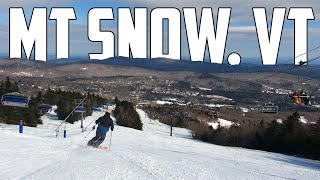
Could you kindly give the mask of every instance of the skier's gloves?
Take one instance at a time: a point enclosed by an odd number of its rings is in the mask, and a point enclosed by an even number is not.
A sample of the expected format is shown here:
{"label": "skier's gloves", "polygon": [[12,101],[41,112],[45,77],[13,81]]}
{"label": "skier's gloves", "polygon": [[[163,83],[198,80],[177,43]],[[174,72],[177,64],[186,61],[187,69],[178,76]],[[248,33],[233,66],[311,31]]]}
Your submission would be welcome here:
{"label": "skier's gloves", "polygon": [[92,129],[93,131],[95,128],[95,126],[93,126]]}

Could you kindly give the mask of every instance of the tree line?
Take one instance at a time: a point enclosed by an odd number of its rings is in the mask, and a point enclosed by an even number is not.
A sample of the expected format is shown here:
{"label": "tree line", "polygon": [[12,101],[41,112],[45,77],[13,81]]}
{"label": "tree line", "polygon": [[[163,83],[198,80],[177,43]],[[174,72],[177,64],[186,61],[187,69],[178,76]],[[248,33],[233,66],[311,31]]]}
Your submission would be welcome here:
{"label": "tree line", "polygon": [[[53,105],[57,105],[57,109],[56,111],[59,119],[64,120],[68,115],[77,105],[73,99],[82,99],[87,95],[87,103],[83,105],[86,109],[85,115],[90,116],[92,113],[91,107],[99,107],[105,104],[106,100],[99,96],[92,93],[81,94],[80,92],[62,91],[61,89],[55,90],[49,88],[44,91],[40,91],[34,96],[29,97],[29,103],[28,108],[13,107],[9,106],[3,106],[0,102],[0,123],[12,124],[16,125],[20,123],[20,120],[22,120],[26,126],[35,127],[39,124],[42,124],[41,115],[37,107],[42,104]],[[20,81],[11,82],[8,76],[5,81],[1,81],[0,88],[0,94],[1,98],[4,94],[15,92],[20,92],[19,85]],[[66,121],[70,123],[73,123],[79,119],[79,113],[73,113]]]}
{"label": "tree line", "polygon": [[[79,102],[74,101],[76,100],[76,99],[80,101],[84,99],[86,96],[85,103],[81,104],[86,110],[84,114],[84,116],[90,116],[92,113],[92,107],[101,107],[101,106],[106,104],[106,99],[103,98],[99,96],[89,92],[85,94],[84,94],[77,92],[67,91],[63,91],[60,89],[56,90],[56,91],[49,88],[48,88],[44,94],[43,95],[41,91],[39,91],[36,98],[38,103],[39,104],[43,103],[44,104],[57,105],[57,109],[56,111],[57,115],[60,120],[64,120],[73,110],[76,106],[77,108]],[[70,123],[73,123],[79,120],[80,118],[81,113],[79,113],[75,112],[71,114],[66,121]]]}
{"label": "tree line", "polygon": [[317,123],[305,124],[301,123],[299,119],[300,117],[299,113],[295,112],[281,123],[274,120],[270,123],[266,123],[262,119],[258,126],[251,127],[245,126],[236,126],[234,125],[229,128],[225,128],[220,126],[215,130],[207,125],[206,123],[194,123],[190,128],[192,131],[193,138],[219,145],[241,147],[252,149],[274,152],[320,160],[320,117]]}
{"label": "tree line", "polygon": [[194,108],[186,107],[164,106],[147,106],[142,107],[148,114],[151,119],[157,119],[164,124],[171,125],[174,127],[179,127],[186,128],[190,130],[194,139],[198,139],[202,141],[219,145],[226,146],[240,147],[265,151],[274,152],[320,160],[320,117],[318,122],[305,124],[299,121],[300,117],[299,112],[295,112],[280,123],[275,120],[266,123],[264,119],[257,120],[257,123],[240,123],[240,125],[235,124],[228,128],[220,126],[216,129],[214,129],[208,125],[206,121],[201,121],[196,117],[201,111]]}

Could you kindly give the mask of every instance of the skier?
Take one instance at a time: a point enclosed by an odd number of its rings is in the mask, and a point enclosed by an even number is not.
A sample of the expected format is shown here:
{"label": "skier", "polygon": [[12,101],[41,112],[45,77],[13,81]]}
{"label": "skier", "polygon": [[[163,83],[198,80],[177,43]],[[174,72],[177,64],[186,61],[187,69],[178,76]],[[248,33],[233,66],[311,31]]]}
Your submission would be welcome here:
{"label": "skier", "polygon": [[108,109],[105,114],[105,115],[96,120],[96,122],[94,123],[98,124],[98,127],[96,131],[96,136],[89,141],[87,145],[90,146],[96,147],[96,148],[103,142],[110,127],[112,132],[114,130],[114,126],[113,121],[110,117],[112,110]]}

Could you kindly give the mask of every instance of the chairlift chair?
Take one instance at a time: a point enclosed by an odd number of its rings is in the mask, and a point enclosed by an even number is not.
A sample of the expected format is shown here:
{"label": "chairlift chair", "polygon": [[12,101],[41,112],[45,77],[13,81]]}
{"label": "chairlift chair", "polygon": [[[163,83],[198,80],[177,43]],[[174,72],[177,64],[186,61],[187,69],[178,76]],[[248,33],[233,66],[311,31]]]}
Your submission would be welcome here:
{"label": "chairlift chair", "polygon": [[81,113],[87,112],[86,111],[85,107],[81,106],[80,106],[76,108],[74,112]]}
{"label": "chairlift chair", "polygon": [[218,118],[218,115],[216,111],[212,111],[210,110],[206,112],[206,115],[210,118]]}
{"label": "chairlift chair", "polygon": [[16,92],[12,92],[14,93],[8,93],[3,95],[1,99],[1,101],[2,105],[6,106],[19,107],[28,108],[29,98],[25,96],[20,93]]}
{"label": "chairlift chair", "polygon": [[44,114],[50,111],[51,109],[52,111],[52,106],[47,104],[42,104],[38,106],[37,107],[38,111],[39,109],[39,114]]}
{"label": "chairlift chair", "polygon": [[40,110],[47,110],[48,111],[52,109],[52,106],[47,104],[42,104],[38,106],[37,109]]}
{"label": "chairlift chair", "polygon": [[278,112],[278,106],[274,103],[272,103],[268,102],[270,103],[265,103],[261,110],[262,113],[264,113],[277,114]]}
{"label": "chairlift chair", "polygon": [[[291,93],[289,93],[289,97],[293,100],[294,100],[294,104],[300,105],[311,106],[312,106],[311,101],[314,97],[315,96],[310,96],[303,88],[302,90],[298,90],[294,91]],[[300,61],[299,63],[300,69],[298,76],[298,82],[299,86],[303,84],[304,83],[300,81],[300,77],[301,71],[303,66],[307,64],[307,62]]]}
{"label": "chairlift chair", "polygon": [[108,109],[108,105],[104,105],[102,106],[103,110],[107,110]]}
{"label": "chairlift chair", "polygon": [[303,104],[307,106],[312,106],[311,102],[311,99],[315,98],[313,97],[315,96],[310,96],[306,91],[302,90],[297,90],[299,91],[294,91],[291,93],[289,93],[289,97],[293,100],[294,100],[294,104],[298,104],[299,105]]}
{"label": "chairlift chair", "polygon": [[95,112],[101,112],[102,110],[102,108],[95,107],[94,106],[91,110]]}

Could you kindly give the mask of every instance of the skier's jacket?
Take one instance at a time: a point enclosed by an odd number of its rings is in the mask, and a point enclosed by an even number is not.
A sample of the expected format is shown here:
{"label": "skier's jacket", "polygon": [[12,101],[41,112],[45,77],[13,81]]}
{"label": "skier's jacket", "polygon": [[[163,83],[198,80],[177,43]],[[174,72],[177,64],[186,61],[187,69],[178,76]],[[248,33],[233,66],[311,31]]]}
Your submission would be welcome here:
{"label": "skier's jacket", "polygon": [[113,121],[110,117],[110,114],[108,113],[105,114],[105,115],[96,120],[96,124],[100,124],[98,125],[109,129],[110,127],[113,132],[114,127]]}

